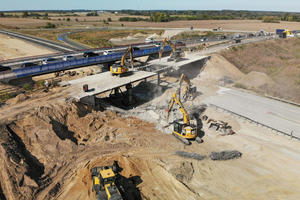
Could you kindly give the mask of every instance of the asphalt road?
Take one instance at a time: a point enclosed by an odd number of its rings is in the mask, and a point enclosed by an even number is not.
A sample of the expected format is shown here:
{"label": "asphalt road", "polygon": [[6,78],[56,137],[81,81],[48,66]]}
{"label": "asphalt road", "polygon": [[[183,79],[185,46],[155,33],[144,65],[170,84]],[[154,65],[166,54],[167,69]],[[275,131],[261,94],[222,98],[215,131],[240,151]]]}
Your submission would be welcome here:
{"label": "asphalt road", "polygon": [[59,52],[73,51],[77,49],[76,48],[65,45],[55,42],[39,38],[18,33],[0,29],[0,33],[6,35],[23,40],[48,48]]}
{"label": "asphalt road", "polygon": [[300,108],[289,104],[284,103],[274,100],[257,96],[247,93],[236,90],[220,87],[220,89],[217,96],[213,96],[206,99],[206,103],[210,103],[244,116],[284,132],[290,134],[293,130],[293,135],[300,138]]}

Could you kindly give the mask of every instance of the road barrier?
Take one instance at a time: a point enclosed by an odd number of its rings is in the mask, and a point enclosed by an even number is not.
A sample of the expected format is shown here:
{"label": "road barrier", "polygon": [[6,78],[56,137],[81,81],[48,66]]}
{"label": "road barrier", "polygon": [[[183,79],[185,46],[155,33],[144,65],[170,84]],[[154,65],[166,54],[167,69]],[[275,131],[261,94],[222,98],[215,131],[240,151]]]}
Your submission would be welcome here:
{"label": "road barrier", "polygon": [[[9,73],[0,73],[0,79],[3,79],[15,76],[19,77],[18,78],[30,75],[32,75],[49,71],[49,72],[54,71],[60,69],[64,69],[68,67],[75,66],[73,67],[82,65],[91,64],[91,65],[96,64],[103,62],[107,62],[117,60],[117,59],[121,59],[124,54],[125,53],[115,53],[117,54],[99,56],[86,58],[79,59],[68,61],[63,61],[55,63],[50,64],[31,67],[17,69],[15,70],[9,71]],[[156,48],[152,48],[141,50],[137,50],[133,52],[133,57],[139,56],[150,55],[148,54],[158,53],[160,49],[160,47],[154,47]],[[172,50],[173,49],[169,46],[165,46],[164,51]],[[130,55],[126,56],[129,57]]]}
{"label": "road barrier", "polygon": [[274,99],[275,100],[290,104],[297,106],[299,106],[300,108],[300,104],[297,104],[297,103],[286,100],[271,96],[267,95],[264,96],[267,98]]}
{"label": "road barrier", "polygon": [[293,131],[290,132],[292,133],[287,133],[283,131],[281,131],[272,127],[269,126],[262,123],[249,118],[239,114],[223,108],[213,104],[209,104],[209,106],[216,109],[216,110],[220,109],[233,115],[235,115],[239,117],[240,118],[242,118],[246,120],[244,121],[248,121],[257,125],[260,125],[267,128],[267,129],[271,129],[272,131],[276,131],[278,133],[282,133],[284,135],[290,136],[292,140],[292,138],[294,138],[300,140],[300,138],[296,136],[293,135]]}

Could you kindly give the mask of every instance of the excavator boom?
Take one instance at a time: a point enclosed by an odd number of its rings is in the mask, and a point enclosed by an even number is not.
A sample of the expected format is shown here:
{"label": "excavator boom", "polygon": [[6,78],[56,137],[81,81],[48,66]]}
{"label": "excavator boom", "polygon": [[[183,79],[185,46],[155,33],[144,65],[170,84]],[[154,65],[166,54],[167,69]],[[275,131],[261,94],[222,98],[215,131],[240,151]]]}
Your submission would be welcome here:
{"label": "excavator boom", "polygon": [[164,38],[162,47],[160,48],[159,55],[159,59],[161,59],[164,48],[166,43],[172,48],[172,53],[171,51],[170,57],[167,61],[175,60],[176,63],[178,59],[181,58],[185,57],[185,53],[182,51],[178,51],[176,50],[176,46],[169,40],[166,39],[168,38]]}
{"label": "excavator boom", "polygon": [[183,93],[183,97],[184,99],[193,100],[193,99],[196,94],[197,90],[196,86],[193,86],[190,80],[183,74],[182,74],[180,79],[179,82],[178,89],[176,89],[180,92],[179,93],[178,97],[180,101],[181,91],[182,82],[185,81],[187,85],[187,87],[185,87],[185,89]]}

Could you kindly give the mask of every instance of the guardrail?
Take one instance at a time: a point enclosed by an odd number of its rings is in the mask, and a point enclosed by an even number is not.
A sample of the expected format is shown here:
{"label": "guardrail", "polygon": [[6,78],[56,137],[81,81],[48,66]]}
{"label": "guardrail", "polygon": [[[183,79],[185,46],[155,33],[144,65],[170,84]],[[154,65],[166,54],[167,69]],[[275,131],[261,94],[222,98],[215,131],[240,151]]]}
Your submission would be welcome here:
{"label": "guardrail", "polygon": [[284,135],[290,136],[292,140],[292,138],[294,138],[300,140],[300,138],[296,136],[293,135],[293,131],[290,132],[292,133],[287,133],[283,131],[279,130],[269,126],[262,123],[249,118],[239,114],[223,108],[213,104],[209,104],[210,107],[215,108],[216,108],[216,110],[220,109],[233,115],[235,115],[246,120],[247,121],[248,119],[248,121],[257,125],[260,125],[267,128],[267,129],[271,129],[272,131],[276,131],[278,133],[282,133]]}
{"label": "guardrail", "polygon": [[286,100],[271,96],[267,95],[264,96],[267,98],[274,99],[275,100],[290,104],[297,106],[299,106],[300,108],[300,104],[297,104],[297,103]]}
{"label": "guardrail", "polygon": [[[124,54],[125,53],[115,53],[117,54],[99,56],[86,58],[79,59],[68,61],[53,63],[54,64],[43,65],[25,68],[22,68],[11,71],[8,71],[11,73],[3,73],[5,74],[0,73],[0,79],[3,79],[15,76],[19,77],[18,78],[30,75],[41,73],[48,71],[53,71],[73,66],[77,66],[89,64],[99,64],[97,63],[112,61],[117,59],[121,59]],[[134,51],[133,54],[134,57],[139,56],[147,55],[155,53],[159,53],[160,47],[157,47],[153,48]],[[169,46],[165,46],[164,51],[172,50],[173,49]]]}

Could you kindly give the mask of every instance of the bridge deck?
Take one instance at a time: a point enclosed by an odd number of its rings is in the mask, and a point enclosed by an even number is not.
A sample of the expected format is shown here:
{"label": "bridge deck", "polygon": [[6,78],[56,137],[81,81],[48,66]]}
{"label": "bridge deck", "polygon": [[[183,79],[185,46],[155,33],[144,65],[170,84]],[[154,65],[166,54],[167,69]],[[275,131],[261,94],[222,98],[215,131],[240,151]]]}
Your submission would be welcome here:
{"label": "bridge deck", "polygon": [[[84,97],[91,96],[103,93],[112,90],[112,89],[124,86],[129,83],[132,83],[138,81],[157,75],[156,73],[143,71],[134,71],[132,75],[125,76],[123,77],[113,76],[112,77],[110,72],[104,72],[100,74],[85,77],[80,79],[69,81],[69,82],[74,88],[73,92],[74,91],[72,96],[78,99],[80,99]],[[84,84],[88,84],[88,92],[84,92],[83,90],[83,86]]]}
{"label": "bridge deck", "polygon": [[[194,54],[187,54],[186,57],[177,62],[172,61],[168,62],[167,61],[168,56],[159,60],[150,61],[149,66],[153,72],[143,71],[133,71],[133,75],[123,76],[125,77],[111,76],[109,72],[104,72],[100,74],[85,77],[80,79],[74,80],[68,82],[74,89],[71,95],[75,98],[80,100],[82,98],[99,94],[112,90],[116,88],[124,86],[129,83],[133,83],[157,75],[156,71],[157,72],[165,70],[163,69],[171,68],[178,69],[182,67],[186,66],[191,63],[202,60],[207,58],[207,56],[201,56]],[[83,85],[88,83],[88,92],[83,92]]]}

